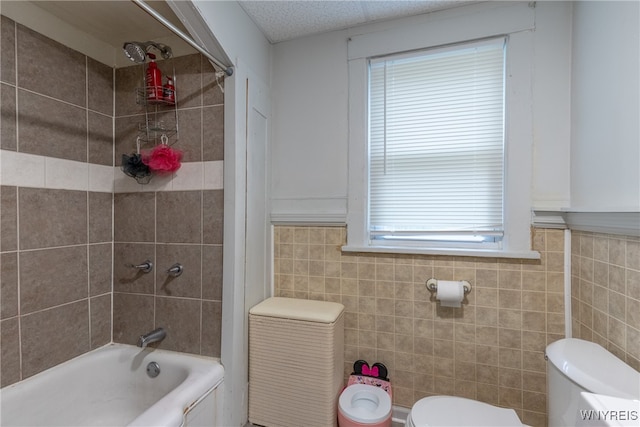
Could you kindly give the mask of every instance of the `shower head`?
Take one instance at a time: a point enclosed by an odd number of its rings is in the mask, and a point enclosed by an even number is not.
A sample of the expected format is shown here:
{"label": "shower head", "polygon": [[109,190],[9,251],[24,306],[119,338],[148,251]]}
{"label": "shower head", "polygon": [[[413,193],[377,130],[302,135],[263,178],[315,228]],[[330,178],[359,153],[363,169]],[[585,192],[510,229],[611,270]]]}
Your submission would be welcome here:
{"label": "shower head", "polygon": [[133,42],[127,42],[122,46],[126,56],[132,61],[137,63],[141,63],[145,61],[146,57],[146,51],[144,47],[143,47],[141,43]]}
{"label": "shower head", "polygon": [[145,62],[147,52],[151,47],[155,47],[160,52],[163,59],[167,59],[172,56],[172,52],[169,46],[151,41],[145,42],[124,42],[123,49],[126,55],[132,62],[141,63]]}

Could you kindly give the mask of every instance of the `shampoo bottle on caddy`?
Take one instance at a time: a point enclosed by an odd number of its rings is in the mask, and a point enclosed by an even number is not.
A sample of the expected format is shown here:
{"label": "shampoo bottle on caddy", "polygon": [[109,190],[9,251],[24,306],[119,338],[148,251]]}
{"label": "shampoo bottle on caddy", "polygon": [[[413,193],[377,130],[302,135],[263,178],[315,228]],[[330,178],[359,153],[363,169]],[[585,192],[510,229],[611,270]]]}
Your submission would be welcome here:
{"label": "shampoo bottle on caddy", "polygon": [[159,101],[163,99],[162,75],[160,69],[159,70],[155,61],[155,54],[148,53],[150,60],[146,72],[146,79],[147,101]]}
{"label": "shampoo bottle on caddy", "polygon": [[167,76],[167,81],[163,88],[163,99],[166,103],[170,105],[174,105],[175,103],[175,87],[173,82],[173,78],[171,76]]}

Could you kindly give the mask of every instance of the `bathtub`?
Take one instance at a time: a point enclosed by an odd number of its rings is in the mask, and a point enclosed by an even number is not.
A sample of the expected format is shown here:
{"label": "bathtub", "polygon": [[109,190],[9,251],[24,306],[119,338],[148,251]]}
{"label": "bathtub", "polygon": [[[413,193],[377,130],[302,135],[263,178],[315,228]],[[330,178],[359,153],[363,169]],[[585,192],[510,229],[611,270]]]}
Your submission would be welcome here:
{"label": "bathtub", "polygon": [[[151,426],[155,427],[204,426],[219,426],[221,421],[221,404],[224,369],[216,359],[148,348],[143,350],[137,347],[119,344],[110,344],[47,370],[34,376],[0,390],[0,425],[4,427],[17,426]],[[159,364],[160,372],[154,379],[147,374],[147,367],[151,361]]]}

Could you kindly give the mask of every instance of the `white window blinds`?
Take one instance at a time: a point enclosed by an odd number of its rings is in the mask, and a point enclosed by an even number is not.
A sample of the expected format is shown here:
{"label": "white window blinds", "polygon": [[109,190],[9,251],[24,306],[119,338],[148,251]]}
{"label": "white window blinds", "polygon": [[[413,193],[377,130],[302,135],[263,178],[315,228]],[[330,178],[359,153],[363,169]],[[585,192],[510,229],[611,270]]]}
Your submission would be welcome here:
{"label": "white window blinds", "polygon": [[500,241],[503,231],[504,116],[504,50],[505,38],[439,49],[373,59],[369,63],[369,227],[371,239],[428,240],[474,242]]}

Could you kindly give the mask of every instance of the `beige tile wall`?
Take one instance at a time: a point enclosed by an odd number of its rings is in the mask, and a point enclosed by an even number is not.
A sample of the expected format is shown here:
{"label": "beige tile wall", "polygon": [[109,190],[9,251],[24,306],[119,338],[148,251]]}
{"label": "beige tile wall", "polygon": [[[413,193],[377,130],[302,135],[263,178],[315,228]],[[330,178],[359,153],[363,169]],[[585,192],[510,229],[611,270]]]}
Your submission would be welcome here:
{"label": "beige tile wall", "polygon": [[0,261],[0,315],[1,381],[3,386],[33,375],[41,371],[111,341],[111,283],[112,249],[111,224],[112,194],[2,186],[0,190],[2,223]]}
{"label": "beige tile wall", "polygon": [[[158,327],[167,329],[167,338],[159,344],[160,348],[219,357],[221,335],[223,190],[184,191],[117,193],[114,198],[114,304],[113,340],[117,342],[133,344],[141,334]],[[183,162],[223,161],[224,112],[223,95],[216,81],[213,66],[201,55],[195,54],[158,62],[163,75],[176,75],[175,81],[178,111],[179,134],[170,140],[172,147],[184,152]],[[145,123],[147,115],[144,108],[135,102],[135,89],[144,85],[142,64],[116,69],[115,110],[115,165],[120,164],[122,154],[134,152],[139,123]],[[148,109],[152,120],[172,120],[175,115],[172,107],[159,106]],[[148,258],[156,265],[152,274],[139,274],[124,265],[132,263],[140,263]],[[169,277],[165,271],[175,263],[181,263],[184,268],[183,275],[175,278]]]}
{"label": "beige tile wall", "polygon": [[[158,327],[164,327],[168,337],[160,344],[160,348],[219,357],[220,353],[222,288],[222,221],[206,221],[207,217],[222,218],[223,190],[207,190],[203,191],[193,191],[126,193],[115,194],[114,209],[114,311],[113,338],[115,342],[135,344],[139,335]],[[141,263],[149,258],[155,265],[154,271],[147,275],[125,266],[132,263]],[[175,263],[183,264],[184,272],[178,277],[170,277],[165,271]]]}
{"label": "beige tile wall", "polygon": [[636,237],[573,231],[572,236],[572,326],[574,336],[598,343],[636,369],[640,371],[640,238]]}
{"label": "beige tile wall", "polygon": [[[346,241],[346,228],[339,227],[276,226],[274,240],[275,295],[336,301],[346,306],[345,355],[345,375],[351,372],[353,362],[358,359],[384,363],[389,369],[394,392],[394,404],[410,408],[421,397],[438,394],[457,395],[516,409],[522,420],[529,425],[542,426],[546,424],[546,380],[544,350],[547,344],[564,336],[563,269],[564,231],[536,229],[534,233],[534,248],[543,255],[540,261],[430,256],[356,254],[341,252],[340,248]],[[463,308],[444,308],[435,303],[424,282],[431,277],[446,280],[468,280],[474,289],[466,298]]]}
{"label": "beige tile wall", "polygon": [[[175,74],[176,97],[179,133],[176,138],[171,138],[172,147],[183,151],[182,162],[194,162],[223,160],[223,150],[224,96],[217,83],[213,66],[200,53],[157,62],[163,76]],[[147,110],[136,102],[136,89],[144,86],[144,66],[140,64],[116,69],[115,104],[115,165],[121,165],[121,155],[135,152],[138,133],[138,124],[144,124],[147,119],[164,121],[169,124],[175,123],[175,111],[173,106],[152,106]],[[153,148],[153,141],[149,145],[143,145],[142,149]]]}
{"label": "beige tile wall", "polygon": [[112,165],[113,142],[112,138],[113,106],[113,69],[41,35],[3,16],[1,22],[2,51],[0,66],[0,80],[2,87],[2,139],[0,145],[1,149],[84,162],[89,161],[99,164]]}
{"label": "beige tile wall", "polygon": [[[3,185],[0,189],[0,383],[3,387],[111,341],[112,194],[70,190],[31,188]],[[0,149],[104,165],[113,165],[113,79],[113,70],[2,16],[0,23],[1,50],[0,79],[2,109]]]}

